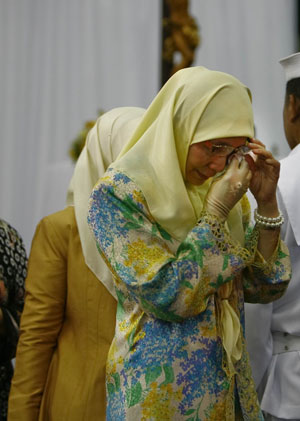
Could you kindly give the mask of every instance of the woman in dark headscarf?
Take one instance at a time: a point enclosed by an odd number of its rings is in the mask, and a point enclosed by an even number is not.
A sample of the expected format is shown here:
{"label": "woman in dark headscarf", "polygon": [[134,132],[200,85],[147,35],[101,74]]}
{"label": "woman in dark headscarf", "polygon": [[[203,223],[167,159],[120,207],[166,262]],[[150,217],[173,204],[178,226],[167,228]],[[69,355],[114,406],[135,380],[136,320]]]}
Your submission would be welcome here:
{"label": "woman in dark headscarf", "polygon": [[11,360],[15,355],[18,338],[18,329],[20,317],[23,308],[24,296],[24,283],[26,275],[27,258],[23,242],[17,231],[6,222],[0,219],[0,421],[6,421],[8,400],[11,380],[13,373],[13,368]]}

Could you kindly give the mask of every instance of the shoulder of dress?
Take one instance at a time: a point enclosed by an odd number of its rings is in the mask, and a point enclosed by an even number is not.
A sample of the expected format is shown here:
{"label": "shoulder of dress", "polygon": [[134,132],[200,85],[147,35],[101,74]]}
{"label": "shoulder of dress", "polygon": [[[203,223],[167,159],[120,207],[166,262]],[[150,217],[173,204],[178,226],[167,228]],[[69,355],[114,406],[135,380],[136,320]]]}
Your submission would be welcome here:
{"label": "shoulder of dress", "polygon": [[99,180],[96,185],[96,187],[100,185],[110,184],[116,186],[129,185],[134,187],[138,189],[139,188],[135,181],[123,171],[113,168],[109,168],[105,173]]}
{"label": "shoulder of dress", "polygon": [[141,209],[144,207],[148,208],[146,200],[144,195],[141,189],[135,181],[123,172],[114,168],[110,168],[98,182],[94,189],[94,194],[105,194],[108,192],[113,196],[117,197],[121,201],[132,205],[134,204]]}

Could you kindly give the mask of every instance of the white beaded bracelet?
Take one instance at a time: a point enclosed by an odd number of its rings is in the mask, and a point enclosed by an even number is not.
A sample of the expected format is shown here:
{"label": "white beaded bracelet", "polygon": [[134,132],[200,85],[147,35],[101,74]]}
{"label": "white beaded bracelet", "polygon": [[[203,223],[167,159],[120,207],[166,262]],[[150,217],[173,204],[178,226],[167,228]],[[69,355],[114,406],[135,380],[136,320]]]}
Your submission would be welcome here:
{"label": "white beaded bracelet", "polygon": [[281,226],[284,222],[284,218],[281,212],[279,210],[279,216],[274,218],[268,217],[263,216],[258,213],[257,209],[255,209],[254,214],[254,219],[257,225],[262,228],[267,229],[276,229],[281,227]]}

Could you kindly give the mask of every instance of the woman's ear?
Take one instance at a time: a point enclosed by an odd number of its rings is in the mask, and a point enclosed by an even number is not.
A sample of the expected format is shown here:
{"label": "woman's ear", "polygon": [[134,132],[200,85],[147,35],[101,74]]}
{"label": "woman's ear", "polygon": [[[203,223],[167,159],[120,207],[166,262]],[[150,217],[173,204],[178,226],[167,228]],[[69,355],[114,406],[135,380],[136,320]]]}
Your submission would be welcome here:
{"label": "woman's ear", "polygon": [[289,95],[288,95],[286,107],[287,107],[287,111],[288,115],[287,116],[291,123],[292,122],[293,123],[300,118],[300,101],[295,95],[291,94]]}

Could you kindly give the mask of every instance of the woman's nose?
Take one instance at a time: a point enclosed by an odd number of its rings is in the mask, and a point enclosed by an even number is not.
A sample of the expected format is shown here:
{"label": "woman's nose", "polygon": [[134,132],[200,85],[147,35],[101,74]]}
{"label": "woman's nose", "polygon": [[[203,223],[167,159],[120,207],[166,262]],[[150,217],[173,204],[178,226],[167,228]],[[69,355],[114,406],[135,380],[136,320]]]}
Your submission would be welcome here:
{"label": "woman's nose", "polygon": [[209,166],[209,168],[213,169],[214,171],[218,172],[222,171],[225,167],[226,166],[227,158],[226,156],[215,156]]}

